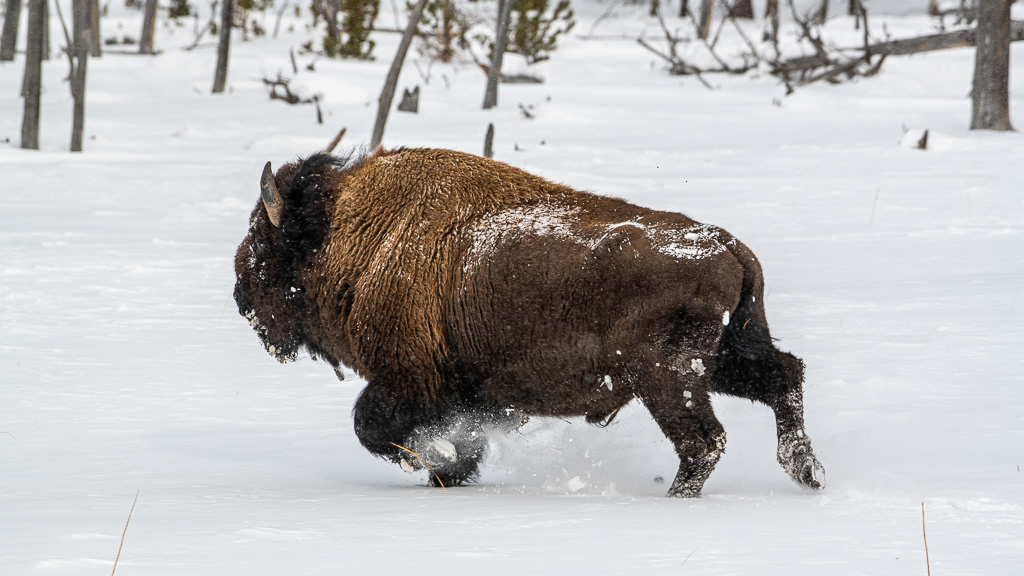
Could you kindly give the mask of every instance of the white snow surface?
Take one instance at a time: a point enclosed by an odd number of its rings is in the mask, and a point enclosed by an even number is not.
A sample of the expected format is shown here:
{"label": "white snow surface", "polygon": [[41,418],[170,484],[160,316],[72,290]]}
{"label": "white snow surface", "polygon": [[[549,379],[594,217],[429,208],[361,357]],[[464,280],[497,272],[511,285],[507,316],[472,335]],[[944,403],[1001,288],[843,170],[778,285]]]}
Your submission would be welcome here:
{"label": "white snow surface", "polygon": [[[350,373],[338,382],[329,366],[306,359],[283,366],[267,355],[232,300],[234,251],[246,232],[263,162],[280,164],[322,148],[346,125],[346,145],[366,144],[397,34],[379,33],[373,62],[301,61],[296,84],[321,96],[325,124],[317,125],[313,108],[268,100],[261,77],[292,73],[287,52],[309,38],[303,26],[232,46],[228,94],[210,95],[216,49],[209,40],[190,53],[191,26],[159,28],[157,58],[109,53],[89,62],[85,153],[68,153],[71,107],[54,19],[55,58],[45,64],[41,151],[20,151],[22,56],[0,66],[0,444],[0,575],[104,574],[111,570],[134,497],[138,495],[116,571],[117,575],[436,574],[925,574],[922,504],[933,574],[1019,575],[1024,557],[1024,172],[1024,136],[968,130],[973,49],[888,58],[879,76],[842,85],[810,85],[789,96],[770,75],[708,76],[714,91],[692,78],[673,77],[634,38],[661,34],[644,7],[620,7],[585,37],[608,4],[574,5],[581,21],[550,60],[529,69],[512,58],[508,68],[543,75],[543,85],[502,85],[496,110],[480,111],[485,79],[473,65],[429,65],[411,53],[399,87],[421,84],[420,114],[392,113],[384,138],[387,146],[438,146],[479,153],[487,123],[495,123],[495,158],[569,185],[688,215],[734,233],[757,253],[767,274],[767,312],[775,338],[807,363],[806,427],[829,477],[826,490],[808,494],[790,481],[776,463],[773,419],[768,408],[728,397],[712,399],[729,436],[728,449],[697,500],[664,498],[678,464],[672,449],[643,408],[633,403],[605,430],[577,420],[535,419],[518,432],[495,438],[479,484],[445,491],[425,487],[427,476],[372,458],[356,441],[349,412],[363,382]],[[897,38],[931,30],[928,19],[898,9],[872,22]],[[1024,44],[1012,47],[1011,118],[1024,125]],[[103,21],[107,33],[137,35],[140,14],[121,10]],[[927,152],[899,145],[905,128],[930,133]],[[838,15],[828,26],[857,38],[851,22]],[[392,11],[384,6],[380,23],[392,25]]]}

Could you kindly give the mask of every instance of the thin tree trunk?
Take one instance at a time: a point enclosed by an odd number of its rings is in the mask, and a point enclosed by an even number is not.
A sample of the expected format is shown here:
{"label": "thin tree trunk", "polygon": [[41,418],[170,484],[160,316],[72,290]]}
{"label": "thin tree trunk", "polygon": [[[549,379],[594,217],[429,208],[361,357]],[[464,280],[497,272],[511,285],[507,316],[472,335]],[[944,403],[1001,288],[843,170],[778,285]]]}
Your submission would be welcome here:
{"label": "thin tree trunk", "polygon": [[1010,30],[1011,26],[1010,13],[1011,0],[984,0],[977,3],[977,43],[972,95],[972,114],[971,129],[1012,130],[1009,117],[1009,86]]}
{"label": "thin tree trunk", "polygon": [[680,5],[679,18],[685,18],[689,11],[688,0],[681,0]]}
{"label": "thin tree trunk", "polygon": [[829,7],[829,0],[821,0],[818,8],[815,12],[812,18],[812,22],[819,25],[823,25],[826,21]]}
{"label": "thin tree trunk", "polygon": [[754,15],[753,8],[751,0],[736,0],[733,4],[731,10],[731,16],[740,19],[753,19]]}
{"label": "thin tree trunk", "polygon": [[486,87],[483,109],[489,109],[497,106],[498,92],[498,84],[500,79],[501,69],[509,31],[511,10],[514,2],[513,0],[499,0],[498,11],[498,20],[496,28],[496,40]]}
{"label": "thin tree trunk", "polygon": [[288,8],[290,4],[290,0],[285,0],[281,5],[277,12],[273,31],[272,36],[275,40],[278,36],[279,30],[284,11]]}
{"label": "thin tree trunk", "polygon": [[15,56],[21,9],[21,0],[7,0],[2,31],[0,34],[0,61],[13,61]]}
{"label": "thin tree trunk", "polygon": [[[46,0],[30,0],[28,10],[26,61],[22,92],[24,103],[23,119],[21,139],[21,147],[25,149],[39,150],[40,97],[41,93],[43,17]],[[12,0],[13,3],[21,0]]]}
{"label": "thin tree trunk", "polygon": [[84,124],[87,62],[91,51],[91,14],[93,5],[92,0],[73,0],[74,43],[75,64],[71,84],[72,95],[74,100],[71,145],[71,152],[81,152],[84,132]]}
{"label": "thin tree trunk", "polygon": [[91,0],[90,13],[90,27],[91,31],[90,38],[90,53],[92,57],[97,58],[102,57],[102,38],[100,26],[100,13],[101,9],[99,0]]}
{"label": "thin tree trunk", "polygon": [[454,21],[455,17],[453,0],[440,0],[441,4],[440,9],[440,24],[438,32],[438,38],[441,49],[438,59],[442,62],[449,63],[454,55],[452,45]]}
{"label": "thin tree trunk", "polygon": [[701,2],[697,19],[697,27],[698,37],[702,39],[707,39],[711,30],[714,0],[701,0]]}
{"label": "thin tree trunk", "polygon": [[50,24],[50,6],[49,2],[44,2],[43,21],[43,60],[51,60],[51,46],[49,30]]}
{"label": "thin tree trunk", "polygon": [[340,44],[340,31],[338,27],[338,13],[340,9],[341,0],[326,0],[321,5],[324,12],[323,16],[327,25],[327,35],[336,42]]}
{"label": "thin tree trunk", "polygon": [[776,45],[778,41],[779,19],[779,0],[767,0],[765,12],[765,28],[762,40]]}
{"label": "thin tree trunk", "polygon": [[394,96],[399,74],[408,50],[428,0],[420,0],[410,15],[408,24],[388,73],[387,78],[378,102],[378,109],[370,144],[370,149],[376,149],[381,143],[384,129]]}
{"label": "thin tree trunk", "polygon": [[[867,12],[861,0],[849,0],[848,9],[848,15],[855,17],[855,22],[854,29],[859,30],[863,21],[866,31],[868,25],[866,20],[867,16]],[[868,41],[865,37],[865,43]]]}
{"label": "thin tree trunk", "polygon": [[230,38],[233,18],[234,0],[223,0],[216,69],[212,93],[223,93],[225,89],[229,56]]}
{"label": "thin tree trunk", "polygon": [[143,24],[140,43],[140,54],[154,54],[154,49],[155,33],[157,21],[157,16],[158,0],[146,0],[143,19]]}
{"label": "thin tree trunk", "polygon": [[493,123],[489,123],[486,132],[483,152],[483,156],[487,158],[493,158],[493,149],[494,127]]}

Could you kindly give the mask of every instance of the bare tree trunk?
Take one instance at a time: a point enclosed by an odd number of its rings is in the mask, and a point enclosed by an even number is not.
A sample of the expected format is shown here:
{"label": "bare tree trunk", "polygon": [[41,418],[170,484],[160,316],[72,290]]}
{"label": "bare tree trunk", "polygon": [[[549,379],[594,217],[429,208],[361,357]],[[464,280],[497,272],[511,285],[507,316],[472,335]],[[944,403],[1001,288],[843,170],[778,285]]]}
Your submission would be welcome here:
{"label": "bare tree trunk", "polygon": [[972,114],[971,129],[1012,130],[1009,117],[1009,82],[1010,10],[1011,0],[983,0],[977,3],[977,43],[972,95]]}
{"label": "bare tree trunk", "polygon": [[278,36],[281,20],[285,11],[290,5],[290,0],[284,0],[281,5],[277,12],[272,36],[275,40]]}
{"label": "bare tree trunk", "polygon": [[408,50],[428,0],[420,0],[410,15],[408,24],[388,73],[387,78],[378,102],[378,109],[370,144],[370,149],[376,149],[381,143],[384,129],[394,96],[399,74]]}
{"label": "bare tree trunk", "polygon": [[71,152],[81,152],[84,132],[85,94],[87,64],[91,49],[91,15],[93,4],[92,0],[73,0],[73,18],[74,36],[72,49],[75,56],[75,64],[71,81],[71,90],[74,101],[71,143]]}
{"label": "bare tree trunk", "polygon": [[497,105],[498,88],[503,60],[503,56],[507,43],[513,0],[499,0],[498,11],[498,20],[496,26],[496,38],[494,51],[488,75],[488,81],[486,87],[483,109],[490,109]]}
{"label": "bare tree trunk", "polygon": [[[867,12],[861,0],[849,0],[848,7],[848,15],[855,17],[855,24],[854,29],[859,30],[862,22],[862,20],[866,30],[868,25],[867,20]],[[865,39],[865,43],[867,43],[867,39]]]}
{"label": "bare tree trunk", "polygon": [[6,5],[2,33],[0,33],[0,61],[13,61],[15,56],[21,9],[21,0],[7,0]]}
{"label": "bare tree trunk", "polygon": [[101,9],[99,0],[91,0],[90,13],[90,27],[91,33],[90,35],[91,43],[90,53],[92,57],[97,58],[102,57],[102,38],[100,26],[100,13]]}
{"label": "bare tree trunk", "polygon": [[493,149],[494,127],[493,123],[489,123],[485,136],[484,148],[483,152],[483,156],[490,159],[493,158]]}
{"label": "bare tree trunk", "polygon": [[146,0],[140,44],[140,54],[154,54],[155,31],[157,22],[157,16],[158,0]]}
{"label": "bare tree trunk", "polygon": [[[26,61],[22,92],[24,103],[21,143],[22,149],[39,150],[39,131],[42,59],[43,13],[45,8],[46,0],[30,0],[28,10]],[[9,0],[14,3],[21,0]]]}
{"label": "bare tree trunk", "polygon": [[735,0],[731,8],[731,16],[740,19],[753,19],[754,13],[751,0]]}
{"label": "bare tree trunk", "polygon": [[829,0],[820,0],[819,6],[812,16],[811,21],[815,24],[822,25],[826,23],[829,6]]}
{"label": "bare tree trunk", "polygon": [[217,61],[215,72],[215,77],[212,92],[213,94],[223,93],[225,89],[229,56],[230,38],[233,18],[234,0],[223,0],[222,8]]}
{"label": "bare tree trunk", "polygon": [[440,9],[440,16],[439,29],[437,33],[439,42],[441,49],[438,59],[442,62],[450,62],[454,54],[452,46],[454,22],[455,18],[453,0],[440,0],[441,4]]}
{"label": "bare tree trunk", "polygon": [[50,6],[49,2],[44,2],[43,21],[43,60],[51,60],[51,46],[49,30],[50,24]]}
{"label": "bare tree trunk", "polygon": [[336,42],[340,43],[341,38],[338,26],[338,14],[340,10],[341,0],[325,0],[321,5],[323,11],[323,15],[327,26],[327,35]]}
{"label": "bare tree trunk", "polygon": [[682,18],[686,17],[689,11],[688,0],[680,0],[680,6],[679,17]]}
{"label": "bare tree trunk", "polygon": [[712,10],[715,0],[701,0],[701,2],[697,19],[697,27],[698,37],[702,39],[707,39],[710,32],[712,22],[713,10]]}
{"label": "bare tree trunk", "polygon": [[779,20],[779,0],[767,0],[765,14],[766,25],[762,40],[766,42],[777,44],[778,40]]}

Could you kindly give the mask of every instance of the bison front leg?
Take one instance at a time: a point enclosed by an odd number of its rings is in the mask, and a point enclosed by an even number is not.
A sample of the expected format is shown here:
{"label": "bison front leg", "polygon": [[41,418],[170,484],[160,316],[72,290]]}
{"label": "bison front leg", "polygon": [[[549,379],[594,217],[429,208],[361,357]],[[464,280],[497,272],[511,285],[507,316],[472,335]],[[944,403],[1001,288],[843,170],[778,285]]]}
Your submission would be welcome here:
{"label": "bison front leg", "polygon": [[434,487],[458,486],[475,479],[478,473],[479,465],[485,454],[489,442],[483,427],[485,418],[482,414],[466,409],[456,409],[450,411],[431,423],[417,428],[413,431],[408,440],[408,448],[417,455],[412,459],[406,459],[403,467],[417,468],[422,464],[430,467],[429,482]]}
{"label": "bison front leg", "polygon": [[423,422],[436,418],[437,409],[409,395],[402,387],[376,380],[368,383],[367,387],[362,391],[353,408],[353,417],[355,433],[363,446],[374,455],[385,458],[397,463],[403,459],[403,445],[415,428]]}
{"label": "bison front leg", "polygon": [[404,470],[412,472],[426,468],[429,472],[429,483],[434,486],[455,486],[474,479],[487,447],[487,440],[483,427],[486,417],[472,410],[437,402],[431,403],[403,394],[406,389],[372,381],[361,394],[354,407],[353,414],[356,434],[362,444],[372,453],[401,465]]}
{"label": "bison front leg", "polygon": [[709,397],[710,390],[706,368],[710,363],[700,356],[681,357],[667,366],[659,363],[654,372],[640,388],[640,395],[644,404],[663,432],[673,444],[680,459],[680,467],[667,495],[679,497],[696,497],[700,495],[703,485],[714,469],[724,450],[726,442],[726,433],[713,412]]}

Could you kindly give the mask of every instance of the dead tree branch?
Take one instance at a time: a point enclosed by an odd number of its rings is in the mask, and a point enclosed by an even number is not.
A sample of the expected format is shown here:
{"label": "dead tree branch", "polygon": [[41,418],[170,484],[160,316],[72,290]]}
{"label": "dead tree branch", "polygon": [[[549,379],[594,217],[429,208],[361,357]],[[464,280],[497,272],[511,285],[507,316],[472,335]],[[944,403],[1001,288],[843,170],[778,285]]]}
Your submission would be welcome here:
{"label": "dead tree branch", "polygon": [[[687,10],[684,14],[693,30],[686,34],[670,31],[660,11],[655,11],[665,44],[640,37],[636,42],[667,63],[669,74],[696,76],[705,87],[712,88],[702,75],[714,73],[743,74],[765,63],[770,73],[783,81],[790,93],[797,87],[820,81],[839,83],[849,79],[877,75],[888,57],[977,45],[978,31],[973,28],[898,39],[872,38],[867,11],[862,0],[851,0],[850,7],[862,39],[861,45],[843,48],[828,40],[819,21],[820,11],[801,14],[793,2],[789,2],[796,37],[810,53],[798,57],[783,58],[779,51],[775,29],[771,38],[766,34],[760,51],[743,27],[732,14],[727,14],[714,31],[708,25],[701,34],[701,27],[706,23]],[[747,47],[738,54],[725,57],[719,53],[719,44],[726,21],[731,21],[741,42]],[[678,45],[700,41],[710,57],[714,62],[707,65],[695,63],[696,57],[682,56]],[[1024,21],[1010,21],[1010,42],[1024,41]],[[769,2],[768,11],[776,16],[779,8],[777,0]]]}
{"label": "dead tree branch", "polygon": [[[270,99],[283,101],[290,105],[314,103],[315,98],[302,98],[291,91],[289,86],[290,80],[285,78],[279,73],[276,79],[263,78],[264,84],[270,88]],[[278,92],[279,88],[283,92]]]}
{"label": "dead tree branch", "polygon": [[[738,67],[732,66],[716,52],[716,44],[722,28],[726,24],[724,19],[713,39],[704,38],[700,39],[707,51],[717,64],[718,68],[701,68],[689,63],[679,56],[677,45],[681,42],[690,41],[673,34],[669,29],[659,8],[656,13],[658,21],[664,35],[668,49],[667,53],[657,49],[642,38],[637,38],[639,44],[668,63],[669,67],[669,73],[675,75],[693,75],[706,87],[710,89],[713,87],[700,75],[704,73],[718,73],[741,74],[745,73],[757,64],[756,50],[750,44],[745,34],[741,31],[740,35],[749,45],[754,56],[754,62],[748,62],[745,57],[743,64]],[[699,25],[692,14],[688,14],[695,27]],[[726,20],[735,20],[730,16]]]}
{"label": "dead tree branch", "polygon": [[[895,56],[958,48],[976,46],[977,29],[966,29],[956,31],[874,43],[862,48],[848,50],[861,50],[874,55]],[[827,54],[814,54],[782,60],[773,67],[773,74],[791,74],[824,67],[834,63]],[[1011,42],[1024,40],[1024,21],[1012,21],[1011,26]]]}

